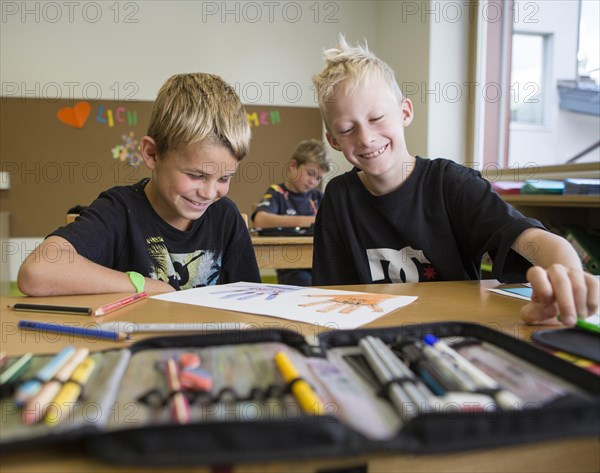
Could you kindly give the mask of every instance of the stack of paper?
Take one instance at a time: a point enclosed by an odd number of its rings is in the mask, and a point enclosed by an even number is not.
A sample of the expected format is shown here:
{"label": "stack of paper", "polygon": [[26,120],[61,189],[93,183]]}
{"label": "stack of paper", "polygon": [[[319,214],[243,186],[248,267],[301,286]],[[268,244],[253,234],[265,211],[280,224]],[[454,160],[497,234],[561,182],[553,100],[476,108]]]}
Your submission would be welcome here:
{"label": "stack of paper", "polygon": [[595,195],[600,194],[600,179],[585,179],[581,178],[579,179],[564,179],[565,186],[564,193],[574,195]]}

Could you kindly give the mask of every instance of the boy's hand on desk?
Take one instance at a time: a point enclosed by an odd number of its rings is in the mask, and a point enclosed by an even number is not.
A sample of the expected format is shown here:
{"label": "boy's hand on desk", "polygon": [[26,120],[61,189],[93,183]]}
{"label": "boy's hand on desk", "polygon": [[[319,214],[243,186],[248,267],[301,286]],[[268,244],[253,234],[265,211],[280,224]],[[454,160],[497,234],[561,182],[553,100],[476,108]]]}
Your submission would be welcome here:
{"label": "boy's hand on desk", "polygon": [[577,318],[586,318],[597,311],[600,297],[600,286],[597,278],[579,268],[571,268],[557,263],[545,269],[539,266],[534,266],[527,271],[527,278],[533,288],[532,300],[521,309],[521,318],[528,323],[556,323],[556,318],[560,313],[560,321],[569,327],[575,325]]}

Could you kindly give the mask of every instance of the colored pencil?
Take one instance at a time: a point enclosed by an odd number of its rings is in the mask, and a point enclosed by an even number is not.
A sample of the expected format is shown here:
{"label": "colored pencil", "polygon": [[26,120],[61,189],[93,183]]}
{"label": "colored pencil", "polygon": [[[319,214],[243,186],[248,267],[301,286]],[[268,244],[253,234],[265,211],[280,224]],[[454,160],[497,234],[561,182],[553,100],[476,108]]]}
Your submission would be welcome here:
{"label": "colored pencil", "polygon": [[129,335],[119,332],[111,331],[92,328],[78,327],[66,325],[46,323],[33,321],[27,321],[21,320],[18,324],[19,329],[27,329],[41,331],[61,333],[77,336],[89,337],[93,339],[106,339],[116,341],[122,341],[127,339]]}
{"label": "colored pencil", "polygon": [[19,303],[7,306],[9,308],[18,311],[37,312],[54,313],[58,313],[74,315],[92,315],[92,309],[88,307],[67,306],[57,305],[39,304]]}
{"label": "colored pencil", "polygon": [[143,299],[148,297],[148,294],[145,292],[140,292],[111,303],[102,306],[94,311],[93,315],[97,316],[101,316],[113,311],[121,308]]}
{"label": "colored pencil", "polygon": [[171,394],[173,392],[171,409],[172,411],[172,419],[180,424],[185,424],[190,422],[191,416],[190,408],[188,400],[181,391],[181,385],[179,379],[179,372],[175,358],[171,358],[167,361],[165,370],[167,385]]}

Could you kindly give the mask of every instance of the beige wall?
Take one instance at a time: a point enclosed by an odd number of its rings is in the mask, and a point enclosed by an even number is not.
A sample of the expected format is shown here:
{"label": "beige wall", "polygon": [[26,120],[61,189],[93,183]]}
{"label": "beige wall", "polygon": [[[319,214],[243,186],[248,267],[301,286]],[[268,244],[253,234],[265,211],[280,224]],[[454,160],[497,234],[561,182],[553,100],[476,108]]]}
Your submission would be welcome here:
{"label": "beige wall", "polygon": [[[322,68],[321,50],[335,44],[338,34],[343,33],[353,42],[367,40],[370,47],[395,69],[398,80],[411,95],[416,111],[415,120],[406,132],[410,151],[427,156],[431,151],[460,160],[463,153],[462,134],[447,123],[463,123],[462,118],[440,118],[440,103],[433,107],[421,98],[423,90],[433,81],[448,82],[461,76],[466,52],[466,27],[464,22],[447,22],[443,5],[438,2],[370,1],[322,1],[316,2],[219,2],[181,1],[121,2],[118,10],[113,2],[9,2],[10,9],[3,8],[4,16],[0,36],[2,96],[43,96],[50,98],[124,99],[153,100],[160,86],[169,75],[186,71],[210,71],[221,75],[236,87],[246,104],[317,106],[310,78]],[[331,153],[341,171],[348,168],[340,153]],[[456,107],[451,107],[443,116],[456,114]],[[434,143],[444,146],[438,153]]]}

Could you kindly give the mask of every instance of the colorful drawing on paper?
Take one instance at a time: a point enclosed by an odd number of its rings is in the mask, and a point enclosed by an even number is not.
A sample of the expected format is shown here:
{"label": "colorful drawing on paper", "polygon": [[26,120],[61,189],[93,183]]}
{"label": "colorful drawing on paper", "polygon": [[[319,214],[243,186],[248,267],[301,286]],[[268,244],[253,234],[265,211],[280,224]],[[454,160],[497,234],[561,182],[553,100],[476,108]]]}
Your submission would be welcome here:
{"label": "colorful drawing on paper", "polygon": [[357,294],[345,295],[325,294],[323,295],[308,295],[305,297],[324,297],[329,298],[325,300],[307,303],[298,305],[301,307],[307,307],[331,303],[331,304],[316,311],[323,313],[338,310],[340,314],[348,314],[353,312],[362,307],[368,307],[374,312],[384,312],[379,304],[385,300],[396,296],[380,294]]}
{"label": "colorful drawing on paper", "polygon": [[[415,301],[417,297],[386,294],[378,294],[285,285],[240,282],[213,287],[197,288],[158,295],[153,298],[199,306],[281,318],[289,320],[340,329],[353,329],[401,308]],[[307,298],[322,298],[319,300],[307,300]]]}
{"label": "colorful drawing on paper", "polygon": [[259,286],[243,286],[239,289],[212,292],[211,294],[229,294],[221,297],[223,299],[230,299],[234,298],[238,300],[246,300],[261,296],[265,296],[264,300],[267,301],[274,300],[279,295],[287,292],[300,290],[303,287],[295,286],[287,286],[281,285],[277,286],[271,285],[263,285]]}

